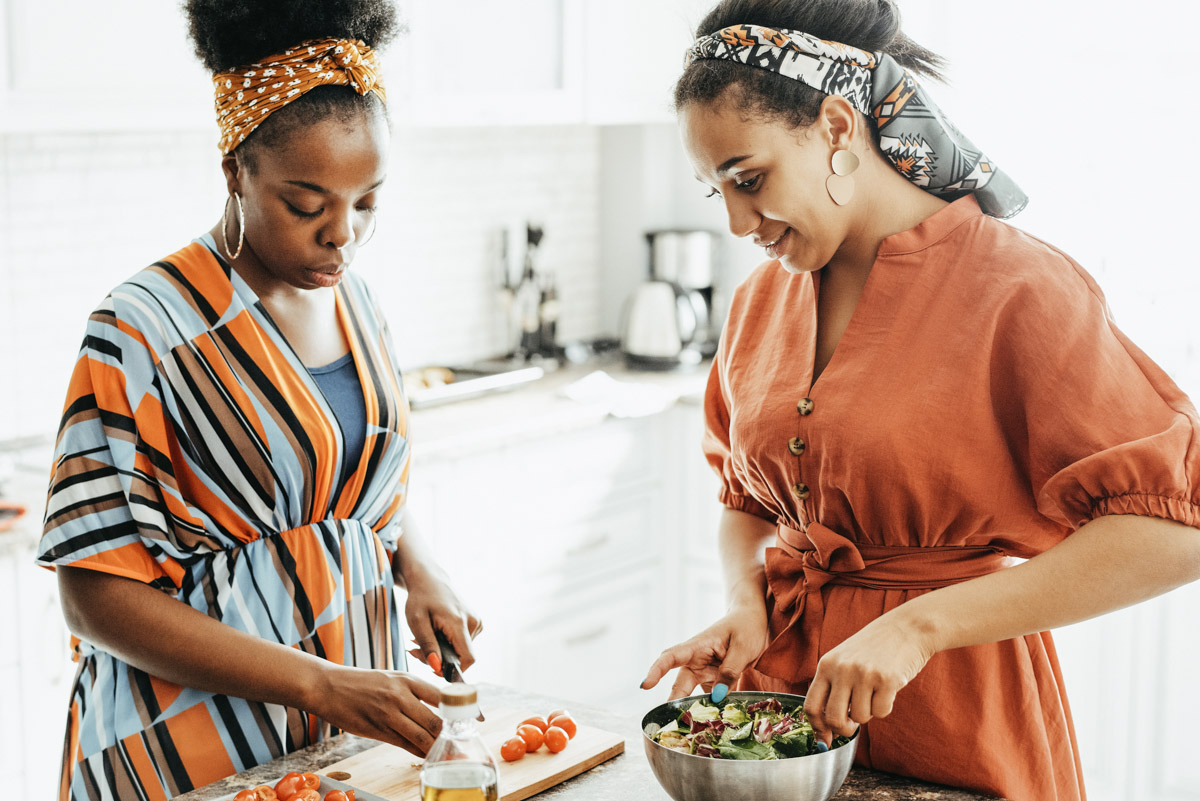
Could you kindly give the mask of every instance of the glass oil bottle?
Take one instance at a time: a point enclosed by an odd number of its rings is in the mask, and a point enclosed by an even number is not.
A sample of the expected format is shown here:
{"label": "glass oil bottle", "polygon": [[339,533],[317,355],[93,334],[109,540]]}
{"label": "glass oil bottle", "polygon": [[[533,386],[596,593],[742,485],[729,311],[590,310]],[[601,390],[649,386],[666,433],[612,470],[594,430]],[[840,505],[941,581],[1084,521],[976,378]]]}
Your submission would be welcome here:
{"label": "glass oil bottle", "polygon": [[476,728],[475,718],[479,714],[476,689],[458,682],[442,688],[439,708],[444,721],[443,729],[430,751],[420,772],[421,801],[498,801],[498,770],[494,759]]}

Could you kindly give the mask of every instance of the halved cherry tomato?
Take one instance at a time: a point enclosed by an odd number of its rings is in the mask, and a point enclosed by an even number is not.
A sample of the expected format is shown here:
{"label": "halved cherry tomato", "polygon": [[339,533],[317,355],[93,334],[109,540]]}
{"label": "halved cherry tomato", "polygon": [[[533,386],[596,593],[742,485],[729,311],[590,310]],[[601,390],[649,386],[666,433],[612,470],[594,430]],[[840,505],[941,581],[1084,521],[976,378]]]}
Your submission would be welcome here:
{"label": "halved cherry tomato", "polygon": [[278,801],[289,801],[296,795],[299,790],[303,789],[303,777],[299,774],[288,774],[275,785],[275,790],[277,795]]}
{"label": "halved cherry tomato", "polygon": [[258,801],[258,796],[255,789],[243,789],[234,796],[234,801]]}
{"label": "halved cherry tomato", "polygon": [[518,726],[529,724],[531,724],[537,727],[544,733],[549,726],[549,724],[546,719],[540,716],[533,716],[522,721]]}
{"label": "halved cherry tomato", "polygon": [[546,717],[546,721],[551,721],[555,718],[563,715],[569,716],[570,713],[565,709],[556,709],[548,714]]}
{"label": "halved cherry tomato", "polygon": [[316,789],[310,788],[302,788],[291,797],[291,801],[322,801],[320,794]]}
{"label": "halved cherry tomato", "polygon": [[346,793],[341,790],[332,790],[324,796],[324,801],[348,801]]}
{"label": "halved cherry tomato", "polygon": [[567,714],[561,714],[555,716],[550,719],[549,724],[552,727],[558,727],[564,730],[570,739],[573,739],[577,733],[577,723]]}
{"label": "halved cherry tomato", "polygon": [[503,759],[510,762],[517,761],[524,757],[527,751],[525,740],[518,736],[514,736],[503,743],[500,753]]}
{"label": "halved cherry tomato", "polygon": [[277,801],[278,796],[275,790],[269,785],[261,785],[254,788],[257,794],[258,801]]}
{"label": "halved cherry tomato", "polygon": [[522,724],[517,729],[517,734],[525,743],[527,752],[531,753],[537,751],[542,745],[544,741],[544,735],[542,730],[537,726],[533,724]]}
{"label": "halved cherry tomato", "polygon": [[309,789],[318,790],[320,785],[320,778],[314,773],[307,772],[302,774],[303,780],[303,787]]}
{"label": "halved cherry tomato", "polygon": [[570,738],[563,729],[557,726],[550,726],[545,735],[545,743],[548,749],[552,753],[557,753],[565,749]]}

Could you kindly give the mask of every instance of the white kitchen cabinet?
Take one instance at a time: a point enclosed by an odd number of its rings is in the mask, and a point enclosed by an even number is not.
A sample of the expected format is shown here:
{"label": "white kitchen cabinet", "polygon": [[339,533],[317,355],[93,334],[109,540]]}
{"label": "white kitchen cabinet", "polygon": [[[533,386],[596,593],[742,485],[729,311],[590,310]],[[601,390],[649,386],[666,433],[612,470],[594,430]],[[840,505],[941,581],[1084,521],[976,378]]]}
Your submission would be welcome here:
{"label": "white kitchen cabinet", "polygon": [[592,124],[636,124],[674,122],[672,89],[680,74],[686,49],[691,44],[696,26],[716,0],[607,0],[593,0],[587,3],[586,92],[585,121]]}
{"label": "white kitchen cabinet", "polygon": [[[389,75],[404,81],[406,101],[400,116],[407,122],[422,125],[641,124],[674,121],[670,94],[696,23],[711,6],[714,0],[521,0],[500,4],[485,0],[448,4],[433,0],[407,0],[401,10],[409,22],[410,34],[388,53]],[[494,31],[490,39],[483,42],[475,31]]]}
{"label": "white kitchen cabinet", "polygon": [[605,708],[621,714],[636,715],[651,705],[636,685],[662,647],[665,626],[662,616],[654,613],[661,605],[666,590],[654,566],[645,566],[634,571],[621,572],[607,579],[581,583],[578,591],[554,596],[552,601],[513,636],[509,667],[514,687]]}
{"label": "white kitchen cabinet", "polygon": [[[19,619],[18,593],[16,567],[16,559],[0,554],[0,621],[4,621],[9,625],[15,625]],[[14,648],[0,648],[0,669],[17,665],[19,657],[19,650]]]}
{"label": "white kitchen cabinet", "polygon": [[511,0],[502,4],[489,0],[463,0],[454,4],[435,0],[406,0],[399,5],[410,31],[388,52],[387,67],[390,83],[403,82],[405,99],[402,116],[406,123],[421,125],[449,125],[577,123],[581,121],[583,104],[584,0]]}
{"label": "white kitchen cabinet", "polygon": [[22,743],[24,737],[20,724],[23,720],[20,699],[15,689],[19,684],[19,672],[16,664],[0,667],[0,715],[0,775],[6,776],[6,783],[13,782],[9,786],[9,794],[29,798],[35,797],[25,782],[24,769],[22,763],[23,750]]}
{"label": "white kitchen cabinet", "polygon": [[186,21],[178,5],[157,0],[125,0],[117,5],[83,0],[0,0],[0,132],[202,129],[215,126],[211,78],[193,54],[187,35]]}
{"label": "white kitchen cabinet", "polygon": [[[13,790],[31,798],[51,797],[55,794],[68,709],[67,702],[75,665],[70,659],[69,636],[61,613],[54,574],[33,565],[33,547],[9,540],[0,550],[0,608],[11,645],[0,656],[0,771],[13,784]],[[35,524],[28,517],[18,524],[26,531]],[[26,537],[25,533],[3,535],[7,537]]]}
{"label": "white kitchen cabinet", "polygon": [[[685,634],[684,606],[698,611],[689,624],[706,610],[723,605],[715,554],[685,560],[680,549],[684,529],[696,525],[698,505],[720,508],[707,486],[696,496],[695,462],[706,471],[699,445],[699,407],[680,404],[668,412],[634,420],[612,420],[571,431],[489,449],[484,443],[469,453],[443,452],[423,459],[418,439],[411,489],[411,506],[438,557],[466,602],[484,615],[485,631],[476,643],[479,662],[468,674],[472,681],[488,681],[592,703],[634,714],[649,707],[657,696],[636,689],[654,657]],[[702,590],[685,590],[681,582],[694,566],[716,580]],[[698,592],[706,594],[703,602],[683,602]],[[420,414],[414,417],[414,432],[421,431]]]}

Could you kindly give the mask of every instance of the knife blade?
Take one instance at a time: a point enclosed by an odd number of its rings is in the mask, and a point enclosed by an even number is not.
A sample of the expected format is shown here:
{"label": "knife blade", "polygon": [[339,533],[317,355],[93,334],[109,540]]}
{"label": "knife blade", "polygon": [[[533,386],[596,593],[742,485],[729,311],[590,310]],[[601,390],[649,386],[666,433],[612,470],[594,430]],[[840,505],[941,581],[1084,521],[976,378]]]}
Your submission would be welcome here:
{"label": "knife blade", "polygon": [[[443,679],[449,682],[465,683],[461,670],[459,657],[442,632],[435,628],[434,633],[439,647],[442,664],[441,674]],[[481,722],[485,720],[484,716],[481,711],[476,719]]]}

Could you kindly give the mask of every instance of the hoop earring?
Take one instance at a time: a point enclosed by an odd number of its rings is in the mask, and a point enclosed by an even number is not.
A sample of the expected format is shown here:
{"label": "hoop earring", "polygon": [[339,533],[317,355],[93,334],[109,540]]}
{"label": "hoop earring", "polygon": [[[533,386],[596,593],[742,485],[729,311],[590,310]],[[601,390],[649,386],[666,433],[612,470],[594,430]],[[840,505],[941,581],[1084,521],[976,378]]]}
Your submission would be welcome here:
{"label": "hoop earring", "polygon": [[855,184],[852,174],[856,171],[860,164],[858,157],[852,152],[848,149],[835,151],[832,155],[831,162],[832,173],[826,180],[827,191],[834,203],[840,206],[846,206],[853,197],[855,190]]}
{"label": "hoop earring", "polygon": [[356,248],[360,248],[369,242],[373,237],[377,227],[377,217],[375,213],[372,213],[371,220],[371,227],[369,231],[362,241],[356,244]]}
{"label": "hoop earring", "polygon": [[239,220],[238,225],[239,235],[237,249],[235,253],[230,253],[228,246],[227,221],[229,203],[229,199],[227,198],[222,218],[223,249],[227,258],[231,261],[236,260],[242,251],[244,244],[244,235],[245,229],[244,210],[242,202],[238,193],[234,192],[233,197],[236,202]]}

